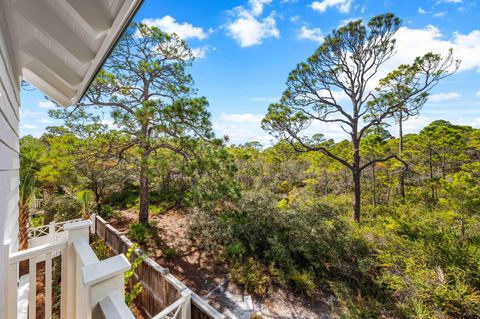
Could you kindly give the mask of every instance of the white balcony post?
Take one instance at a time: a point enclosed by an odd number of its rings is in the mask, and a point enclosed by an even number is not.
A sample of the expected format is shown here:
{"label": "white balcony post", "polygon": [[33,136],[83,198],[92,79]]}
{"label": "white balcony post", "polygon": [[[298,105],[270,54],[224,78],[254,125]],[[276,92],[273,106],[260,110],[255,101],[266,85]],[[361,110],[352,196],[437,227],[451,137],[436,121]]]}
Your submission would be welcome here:
{"label": "white balcony post", "polygon": [[182,297],[186,298],[185,299],[184,302],[182,306],[181,313],[181,318],[184,319],[191,319],[191,300],[192,292],[191,290],[187,288],[181,292]]}
{"label": "white balcony post", "polygon": [[[124,275],[125,271],[129,270],[131,266],[126,257],[122,254],[95,263],[91,263],[83,267],[83,277],[85,286],[90,287],[90,306],[92,317],[94,319],[104,318],[100,304],[101,301],[114,295],[119,299],[123,301],[124,299]],[[124,309],[116,309],[122,315],[116,318],[133,318],[133,317],[124,303],[123,302]]]}
{"label": "white balcony post", "polygon": [[98,214],[91,214],[90,217],[91,222],[92,220],[92,224],[90,228],[91,233],[94,234],[96,233],[96,215]]}
{"label": "white balcony post", "polygon": [[56,238],[55,229],[55,224],[54,222],[50,222],[49,225],[49,235],[48,233],[49,238],[49,242],[54,242]]}
{"label": "white balcony post", "polygon": [[86,220],[72,223],[64,224],[64,229],[68,234],[68,241],[66,261],[66,289],[64,298],[66,298],[65,302],[66,308],[67,306],[66,313],[68,319],[84,319],[78,316],[77,311],[79,308],[77,307],[78,303],[86,302],[76,293],[84,287],[76,287],[83,284],[83,280],[81,276],[81,269],[77,269],[77,262],[76,253],[74,247],[74,242],[80,240],[85,240],[88,244],[89,238],[89,228],[91,224],[91,220]]}

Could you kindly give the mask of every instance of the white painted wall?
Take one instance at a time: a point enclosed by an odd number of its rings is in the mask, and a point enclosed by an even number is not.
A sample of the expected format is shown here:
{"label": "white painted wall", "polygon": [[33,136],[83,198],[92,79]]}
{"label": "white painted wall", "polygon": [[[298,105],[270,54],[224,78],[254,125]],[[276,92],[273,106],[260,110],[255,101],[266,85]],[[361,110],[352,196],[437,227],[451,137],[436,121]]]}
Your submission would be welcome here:
{"label": "white painted wall", "polygon": [[[9,46],[8,29],[4,15],[5,11],[2,7],[4,2],[0,0],[0,241],[0,288],[4,294],[5,281],[5,261],[3,258],[5,249],[3,244],[5,240],[11,239],[16,248],[18,229],[18,204],[19,178],[18,174],[19,164],[19,79],[18,73],[14,66],[12,55],[11,46]],[[0,297],[0,309],[3,309],[4,296]]]}

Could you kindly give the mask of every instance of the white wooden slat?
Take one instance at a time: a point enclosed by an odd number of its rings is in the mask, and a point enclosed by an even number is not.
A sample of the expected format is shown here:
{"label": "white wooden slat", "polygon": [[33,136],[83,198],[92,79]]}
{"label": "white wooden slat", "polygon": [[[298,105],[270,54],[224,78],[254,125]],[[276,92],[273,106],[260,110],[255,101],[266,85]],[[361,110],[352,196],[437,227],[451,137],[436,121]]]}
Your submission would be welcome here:
{"label": "white wooden slat", "polygon": [[67,304],[66,306],[67,300],[68,300],[66,295],[67,293],[67,269],[66,271],[67,263],[67,248],[63,248],[61,252],[61,307],[60,311],[61,313],[60,318],[63,319],[67,319]]}
{"label": "white wooden slat", "polygon": [[7,318],[17,318],[17,312],[18,298],[17,294],[18,288],[18,263],[11,263],[8,268],[8,273],[7,284],[8,290],[7,299],[8,300],[6,305],[7,309]]}
{"label": "white wooden slat", "polygon": [[45,319],[51,319],[52,317],[52,256],[53,258],[52,253],[46,253],[45,266]]}
{"label": "white wooden slat", "polygon": [[28,319],[32,319],[36,318],[36,294],[37,296],[36,289],[37,274],[36,267],[36,257],[32,257],[34,258],[29,259],[29,297],[28,310],[29,314]]}

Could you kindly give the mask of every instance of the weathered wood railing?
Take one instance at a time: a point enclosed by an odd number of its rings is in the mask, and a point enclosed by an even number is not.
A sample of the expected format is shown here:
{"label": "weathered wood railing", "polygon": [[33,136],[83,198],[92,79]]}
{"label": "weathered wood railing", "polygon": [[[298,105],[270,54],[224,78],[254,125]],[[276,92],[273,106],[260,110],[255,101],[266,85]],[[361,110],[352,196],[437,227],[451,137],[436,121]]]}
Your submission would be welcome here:
{"label": "weathered wood railing", "polygon": [[[180,281],[176,277],[169,273],[168,269],[162,267],[149,257],[145,257],[144,260],[135,271],[130,284],[133,285],[138,282],[141,282],[143,288],[141,293],[137,300],[136,304],[149,318],[162,319],[172,318],[181,319],[187,318],[198,319],[225,319],[225,317],[217,311],[204,300],[190,290]],[[95,233],[111,248],[114,253],[125,253],[133,244],[130,240],[99,216],[93,216]],[[140,250],[135,250],[134,255],[139,256],[143,254]],[[190,317],[186,317],[180,316],[183,312],[187,316],[188,312]],[[185,312],[184,309],[190,309]]]}
{"label": "weathered wood railing", "polygon": [[6,297],[5,309],[2,309],[3,318],[14,319],[18,316],[18,288],[20,263],[25,261],[29,262],[28,276],[29,280],[28,295],[28,318],[37,318],[37,283],[39,279],[37,275],[37,264],[44,263],[44,277],[45,287],[43,292],[44,298],[44,318],[52,319],[52,283],[53,271],[52,262],[54,257],[61,257],[60,296],[60,318],[65,319],[115,318],[128,319],[134,318],[124,301],[124,272],[130,269],[130,264],[123,254],[99,261],[89,244],[89,234],[92,223],[90,220],[83,220],[50,226],[50,230],[57,231],[55,236],[43,235],[39,237],[47,242],[39,245],[32,244],[29,249],[13,253],[10,243],[7,243],[5,259],[8,281],[5,288],[9,292]]}

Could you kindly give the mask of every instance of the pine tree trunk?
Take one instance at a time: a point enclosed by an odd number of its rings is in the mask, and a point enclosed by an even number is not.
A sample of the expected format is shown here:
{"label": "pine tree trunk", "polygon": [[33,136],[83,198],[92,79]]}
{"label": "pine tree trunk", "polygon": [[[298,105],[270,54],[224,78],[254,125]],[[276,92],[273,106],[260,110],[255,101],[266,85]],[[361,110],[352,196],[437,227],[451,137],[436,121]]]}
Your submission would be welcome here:
{"label": "pine tree trunk", "polygon": [[24,250],[28,248],[28,228],[29,208],[27,203],[19,203],[19,211],[18,222],[19,232],[18,236],[19,244],[19,250]]}
{"label": "pine tree trunk", "polygon": [[[399,125],[399,154],[400,158],[402,158],[403,152],[403,115],[401,111],[400,110]],[[405,199],[405,171],[401,171],[399,184],[400,188],[400,192],[402,199]]]}
{"label": "pine tree trunk", "polygon": [[139,190],[140,194],[140,202],[139,223],[148,223],[149,217],[149,190],[148,186],[147,167],[147,157],[144,151],[142,155],[140,166],[140,186]]}
{"label": "pine tree trunk", "polygon": [[361,202],[361,174],[362,173],[353,171],[354,190],[354,194],[353,199],[354,199],[353,208],[353,218],[356,222],[360,222]]}
{"label": "pine tree trunk", "polygon": [[139,186],[140,200],[139,223],[148,223],[149,219],[149,191],[147,171],[148,167],[149,150],[147,148],[148,129],[147,125],[142,125],[141,132],[142,136],[142,140],[140,144],[140,147],[142,150],[140,162],[140,175]]}
{"label": "pine tree trunk", "polygon": [[356,222],[360,222],[361,206],[361,180],[360,157],[360,141],[357,139],[353,139],[352,143],[353,153],[353,164],[352,169],[354,189],[353,204],[353,218]]}

